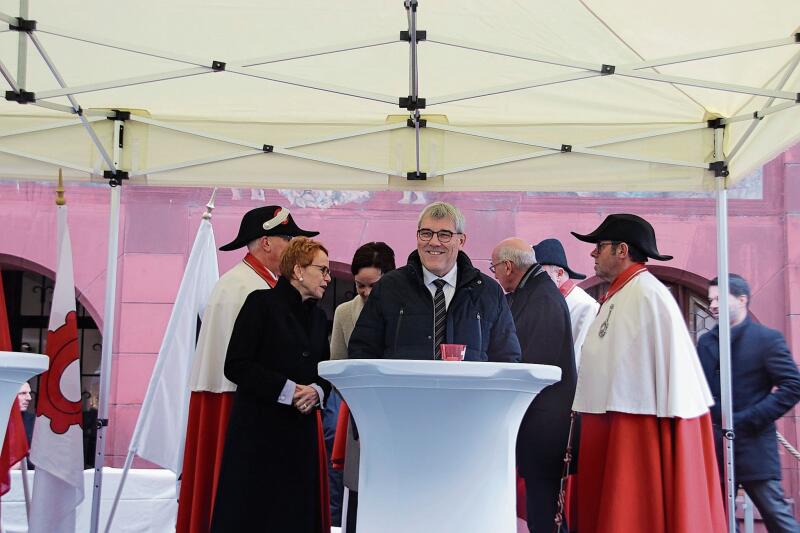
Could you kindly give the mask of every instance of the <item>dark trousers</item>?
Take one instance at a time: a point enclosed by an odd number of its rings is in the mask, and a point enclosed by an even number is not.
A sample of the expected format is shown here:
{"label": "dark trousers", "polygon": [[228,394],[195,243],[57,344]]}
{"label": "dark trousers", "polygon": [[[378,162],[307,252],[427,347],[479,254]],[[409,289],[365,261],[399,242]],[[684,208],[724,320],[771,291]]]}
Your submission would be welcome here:
{"label": "dark trousers", "polygon": [[791,509],[785,498],[780,480],[757,480],[740,482],[745,491],[758,509],[769,533],[800,533],[800,526],[793,516]]}
{"label": "dark trousers", "polygon": [[[555,517],[558,507],[558,498],[560,486],[560,479],[525,478],[527,522],[530,533],[555,533]],[[564,522],[559,532],[568,532]]]}

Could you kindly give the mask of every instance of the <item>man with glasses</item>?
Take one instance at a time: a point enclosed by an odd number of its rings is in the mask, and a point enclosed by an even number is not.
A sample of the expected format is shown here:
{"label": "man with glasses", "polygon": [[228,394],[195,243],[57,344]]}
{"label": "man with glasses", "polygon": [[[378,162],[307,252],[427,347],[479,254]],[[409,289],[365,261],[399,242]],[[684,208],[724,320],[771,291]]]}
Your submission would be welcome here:
{"label": "man with glasses", "polygon": [[[247,296],[255,290],[273,288],[277,282],[281,256],[292,238],[298,236],[315,237],[319,232],[303,230],[297,226],[288,210],[274,205],[249,210],[242,219],[237,238],[220,248],[221,252],[235,250],[246,246],[248,251],[242,261],[220,277],[211,294],[203,314],[189,385],[191,393],[176,532],[209,531],[222,451],[235,385],[224,377],[224,362],[234,323]],[[275,402],[288,400],[277,397]]]}
{"label": "man with glasses", "polygon": [[502,290],[496,282],[475,268],[463,250],[467,238],[463,214],[454,206],[443,201],[426,206],[418,218],[417,249],[409,256],[407,265],[384,275],[373,288],[353,331],[348,348],[351,358],[424,359],[441,359],[441,344],[461,344],[466,346],[465,360],[516,362],[520,360],[520,349],[511,314]]}
{"label": "man with glasses", "polygon": [[584,235],[571,232],[578,239],[595,245],[590,254],[594,259],[596,275],[611,284],[584,342],[573,409],[581,414],[581,431],[577,475],[577,530],[583,533],[622,531],[677,532],[723,532],[727,530],[717,468],[709,406],[714,403],[682,314],[671,292],[648,271],[644,264],[650,258],[665,262],[673,257],[659,253],[653,228],[644,218],[630,214],[611,214],[595,231]]}
{"label": "man with glasses", "polygon": [[536,396],[528,408],[520,426],[516,448],[518,474],[525,480],[527,520],[530,533],[552,533],[558,506],[558,498],[564,458],[569,436],[571,412],[577,377],[568,307],[560,292],[537,259],[537,254],[527,242],[519,238],[510,238],[502,241],[493,249],[490,269],[507,294],[522,351],[522,363],[558,366],[561,370],[561,381],[547,387]]}

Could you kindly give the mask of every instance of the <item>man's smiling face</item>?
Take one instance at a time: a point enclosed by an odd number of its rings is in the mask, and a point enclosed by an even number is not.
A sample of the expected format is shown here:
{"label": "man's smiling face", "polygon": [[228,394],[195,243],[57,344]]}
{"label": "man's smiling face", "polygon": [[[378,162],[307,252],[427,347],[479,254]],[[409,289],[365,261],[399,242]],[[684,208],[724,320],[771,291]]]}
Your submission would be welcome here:
{"label": "man's smiling face", "polygon": [[[467,235],[456,233],[455,223],[448,217],[442,218],[424,217],[420,222],[419,229],[431,230],[435,233],[429,241],[424,241],[417,236],[417,247],[423,266],[437,276],[443,276],[451,270],[457,261],[458,252],[463,249]],[[452,232],[452,237],[449,242],[442,243],[436,233],[441,230]]]}

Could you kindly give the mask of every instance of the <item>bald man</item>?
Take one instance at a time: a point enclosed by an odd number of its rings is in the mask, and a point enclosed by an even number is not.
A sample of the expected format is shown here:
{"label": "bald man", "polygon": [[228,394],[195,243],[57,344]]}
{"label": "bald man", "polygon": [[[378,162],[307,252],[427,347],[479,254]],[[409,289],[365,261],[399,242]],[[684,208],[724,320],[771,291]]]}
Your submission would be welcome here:
{"label": "bald man", "polygon": [[571,408],[577,380],[569,311],[564,298],[550,277],[537,262],[535,252],[525,240],[516,237],[502,240],[493,250],[490,269],[506,292],[517,331],[524,363],[553,365],[561,368],[561,381],[546,388],[533,400],[522,421],[517,442],[517,463],[519,472],[525,481],[528,528],[531,533],[552,533],[558,505],[559,484],[563,473],[563,460],[569,433]]}

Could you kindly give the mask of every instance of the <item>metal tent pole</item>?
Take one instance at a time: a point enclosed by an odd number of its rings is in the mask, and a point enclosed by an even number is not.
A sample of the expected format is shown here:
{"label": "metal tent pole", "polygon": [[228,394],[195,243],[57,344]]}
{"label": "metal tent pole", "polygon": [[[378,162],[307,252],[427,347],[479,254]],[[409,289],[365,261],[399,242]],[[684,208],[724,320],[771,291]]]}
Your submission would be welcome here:
{"label": "metal tent pole", "polygon": [[[734,434],[732,410],[730,320],[730,314],[728,305],[729,285],[728,238],[727,172],[722,172],[717,181],[717,234],[719,306],[720,391],[721,401],[725,498],[729,533],[736,533],[735,506],[736,489],[734,478]],[[723,160],[722,149],[723,128],[714,129],[715,137],[715,152],[717,160]]]}
{"label": "metal tent pole", "polygon": [[[100,375],[100,388],[98,396],[98,411],[94,477],[91,516],[91,533],[98,533],[101,501],[102,479],[105,456],[105,434],[108,423],[109,402],[108,397],[111,375],[115,319],[117,264],[119,244],[119,217],[121,193],[121,186],[112,179],[110,212],[109,219],[109,240],[107,253],[106,282],[104,309],[102,352]],[[114,166],[112,172],[116,173],[120,162],[122,121],[114,120],[113,156]]]}

